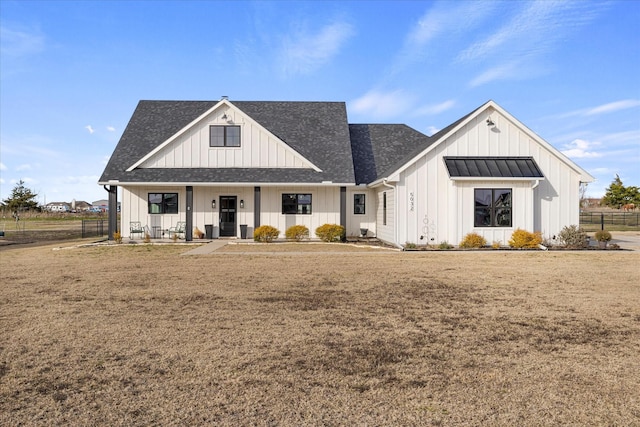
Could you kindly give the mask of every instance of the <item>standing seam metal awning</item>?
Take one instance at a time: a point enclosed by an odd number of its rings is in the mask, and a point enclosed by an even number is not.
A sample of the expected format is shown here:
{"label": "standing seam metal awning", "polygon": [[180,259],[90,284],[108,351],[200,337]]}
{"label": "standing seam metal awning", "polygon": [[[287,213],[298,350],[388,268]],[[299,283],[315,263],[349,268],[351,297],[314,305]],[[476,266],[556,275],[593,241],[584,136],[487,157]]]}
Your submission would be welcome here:
{"label": "standing seam metal awning", "polygon": [[450,178],[510,178],[533,179],[543,179],[544,176],[534,159],[531,157],[454,157],[446,156],[444,159]]}

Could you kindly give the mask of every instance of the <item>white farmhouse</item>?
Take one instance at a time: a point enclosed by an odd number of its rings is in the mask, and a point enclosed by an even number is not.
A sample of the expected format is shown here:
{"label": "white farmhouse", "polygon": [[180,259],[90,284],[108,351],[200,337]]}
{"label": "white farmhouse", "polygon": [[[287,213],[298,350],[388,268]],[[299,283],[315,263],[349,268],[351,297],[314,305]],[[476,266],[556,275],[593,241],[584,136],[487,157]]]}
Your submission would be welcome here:
{"label": "white farmhouse", "polygon": [[[259,225],[272,225],[283,232],[292,225],[306,225],[312,233],[318,226],[328,223],[344,225],[348,237],[363,232],[394,245],[448,242],[456,244],[469,232],[477,232],[490,241],[507,242],[516,228],[556,235],[565,225],[579,224],[579,185],[594,178],[492,101],[488,102],[431,137],[404,125],[348,124],[344,102],[273,102],[229,101],[226,97],[219,101],[140,101],[99,181],[109,193],[110,239],[117,228],[127,230],[131,222],[139,222],[150,230],[163,230],[185,221],[185,238],[191,241],[194,229],[212,228],[217,237],[239,237],[246,229],[249,237]],[[121,225],[117,224],[118,187],[121,191]]]}

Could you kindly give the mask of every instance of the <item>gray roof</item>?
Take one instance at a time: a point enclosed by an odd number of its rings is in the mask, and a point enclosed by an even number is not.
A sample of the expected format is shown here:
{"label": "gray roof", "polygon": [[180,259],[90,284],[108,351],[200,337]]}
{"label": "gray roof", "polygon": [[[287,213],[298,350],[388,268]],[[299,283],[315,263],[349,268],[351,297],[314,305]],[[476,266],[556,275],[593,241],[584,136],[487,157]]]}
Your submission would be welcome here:
{"label": "gray roof", "polygon": [[140,101],[99,181],[118,180],[124,182],[253,182],[257,183],[280,182],[320,183],[326,181],[341,183],[351,183],[355,182],[345,104],[341,102],[287,102],[235,101],[231,103],[244,112],[318,167],[322,172],[306,169],[276,169],[272,168],[256,169],[230,168],[166,168],[136,169],[127,173],[128,168],[215,105],[218,101]]}
{"label": "gray roof", "polygon": [[389,174],[397,169],[410,159],[412,154],[421,151],[430,145],[435,140],[403,124],[350,124],[349,128],[351,137],[351,148],[357,184],[370,183]]}
{"label": "gray roof", "polygon": [[445,164],[451,177],[496,178],[544,178],[543,174],[535,161],[532,157],[444,157]]}

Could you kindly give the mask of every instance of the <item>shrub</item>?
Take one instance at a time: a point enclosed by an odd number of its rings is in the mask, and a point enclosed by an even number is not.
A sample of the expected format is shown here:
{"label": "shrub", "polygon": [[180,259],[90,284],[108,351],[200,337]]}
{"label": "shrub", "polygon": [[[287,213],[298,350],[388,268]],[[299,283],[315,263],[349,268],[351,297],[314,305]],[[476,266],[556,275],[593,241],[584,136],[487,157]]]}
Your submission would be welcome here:
{"label": "shrub", "polygon": [[596,232],[594,236],[597,241],[601,242],[607,242],[611,240],[612,236],[610,232],[606,230],[600,230]]}
{"label": "shrub", "polygon": [[540,232],[529,232],[525,230],[518,228],[513,233],[508,243],[510,247],[515,248],[537,248],[542,242],[542,236]]}
{"label": "shrub", "polygon": [[344,239],[345,233],[345,229],[343,226],[335,224],[325,224],[316,228],[315,233],[322,241],[327,242],[331,242],[340,241]]}
{"label": "shrub", "polygon": [[150,243],[151,241],[151,237],[149,233],[145,232],[143,242],[146,243]]}
{"label": "shrub", "polygon": [[264,225],[259,227],[254,230],[254,241],[260,242],[264,242],[268,243],[271,242],[279,236],[280,231],[274,227],[268,225]]}
{"label": "shrub", "polygon": [[586,233],[582,229],[575,225],[570,225],[563,228],[558,235],[559,240],[565,247],[570,248],[585,248],[588,244],[588,237]]}
{"label": "shrub", "polygon": [[459,246],[462,248],[480,248],[484,247],[487,243],[485,238],[478,234],[473,232],[467,234],[460,243]]}
{"label": "shrub", "polygon": [[288,228],[285,233],[286,238],[289,240],[301,241],[309,237],[309,230],[306,226],[302,225],[295,225]]}
{"label": "shrub", "polygon": [[444,250],[448,250],[453,248],[453,245],[449,244],[446,240],[444,241],[442,241],[438,246],[439,249]]}
{"label": "shrub", "polygon": [[205,235],[205,233],[201,231],[198,227],[195,227],[193,234],[194,237],[196,238],[203,239]]}
{"label": "shrub", "polygon": [[404,249],[417,249],[417,245],[416,243],[408,242],[404,244]]}
{"label": "shrub", "polygon": [[497,240],[499,241],[493,241],[491,245],[492,248],[495,249],[499,249],[502,245],[501,241]]}
{"label": "shrub", "polygon": [[119,231],[115,231],[113,235],[114,241],[119,244],[121,244],[123,240],[121,233]]}

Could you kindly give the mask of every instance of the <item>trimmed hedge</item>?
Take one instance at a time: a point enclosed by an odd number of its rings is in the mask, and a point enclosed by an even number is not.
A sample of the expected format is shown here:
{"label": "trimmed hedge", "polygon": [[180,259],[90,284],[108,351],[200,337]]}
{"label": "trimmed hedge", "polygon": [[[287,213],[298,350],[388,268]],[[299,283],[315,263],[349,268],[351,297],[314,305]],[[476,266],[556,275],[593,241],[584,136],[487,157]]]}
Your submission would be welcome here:
{"label": "trimmed hedge", "polygon": [[254,241],[268,243],[279,237],[280,231],[274,227],[268,225],[264,225],[255,229],[254,234]]}
{"label": "trimmed hedge", "polygon": [[343,226],[335,224],[324,224],[315,229],[315,233],[322,241],[327,242],[333,242],[340,241],[344,240],[345,236],[345,229]]}
{"label": "trimmed hedge", "polygon": [[309,230],[306,226],[302,225],[293,225],[286,230],[285,235],[288,240],[294,240],[299,242],[309,237]]}

